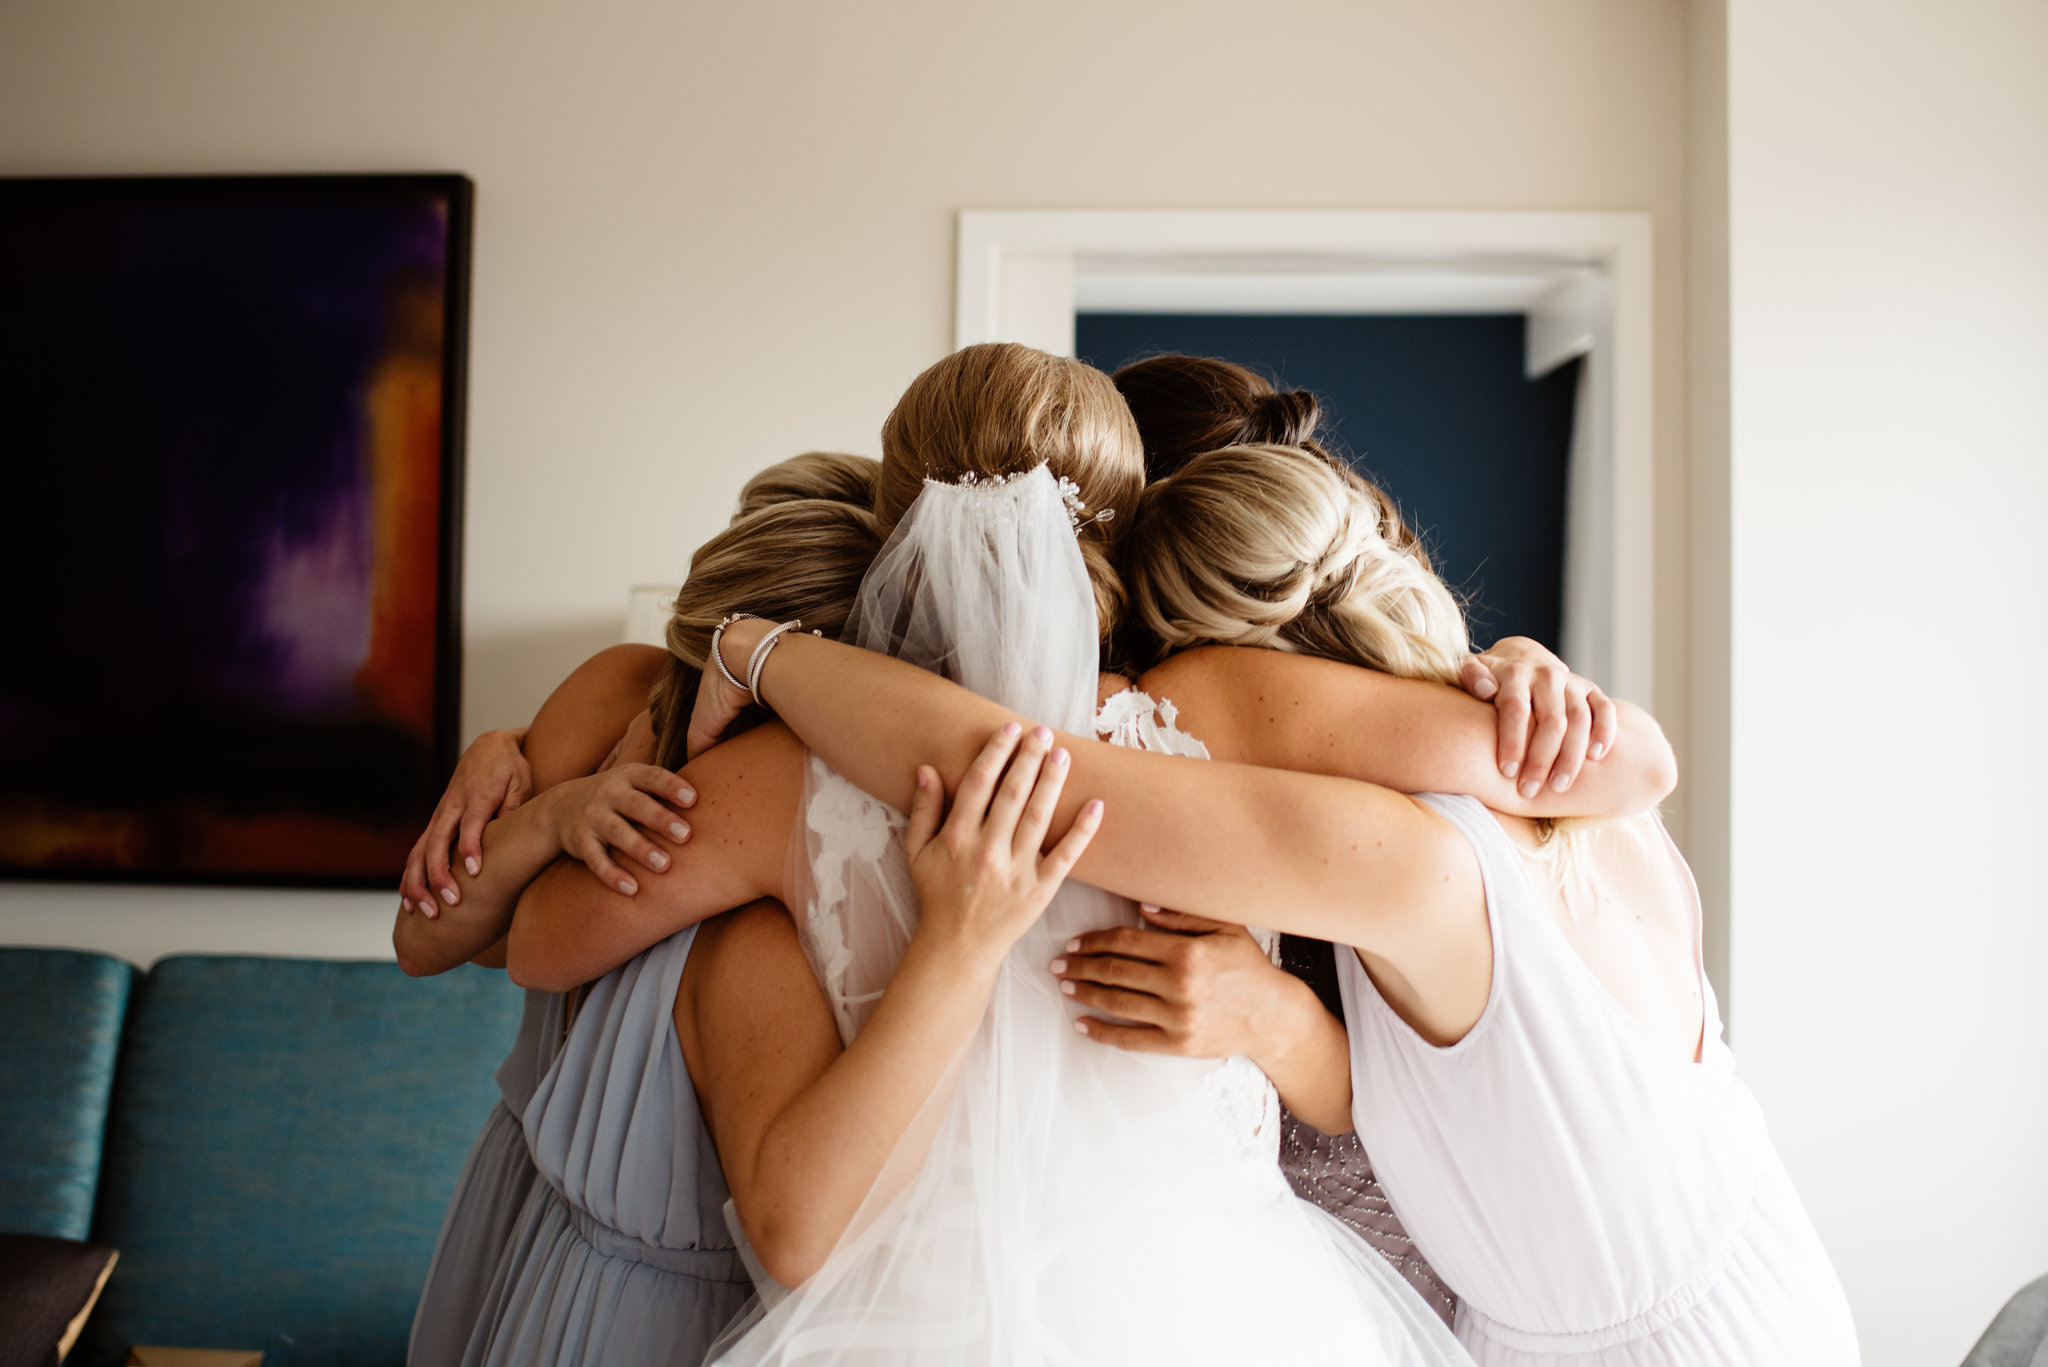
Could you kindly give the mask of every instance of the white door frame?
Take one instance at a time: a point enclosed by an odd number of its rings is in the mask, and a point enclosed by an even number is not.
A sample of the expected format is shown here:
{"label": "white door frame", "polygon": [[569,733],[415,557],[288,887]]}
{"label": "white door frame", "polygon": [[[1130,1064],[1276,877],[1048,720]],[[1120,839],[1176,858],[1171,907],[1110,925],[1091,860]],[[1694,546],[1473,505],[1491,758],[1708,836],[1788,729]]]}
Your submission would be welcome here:
{"label": "white door frame", "polygon": [[1443,212],[1308,210],[968,210],[959,216],[955,346],[1009,339],[1072,356],[1076,311],[1373,314],[1520,312],[1528,314],[1526,369],[1533,376],[1584,355],[1569,479],[1564,607],[1566,658],[1611,692],[1648,703],[1653,696],[1652,275],[1650,217],[1643,213]]}

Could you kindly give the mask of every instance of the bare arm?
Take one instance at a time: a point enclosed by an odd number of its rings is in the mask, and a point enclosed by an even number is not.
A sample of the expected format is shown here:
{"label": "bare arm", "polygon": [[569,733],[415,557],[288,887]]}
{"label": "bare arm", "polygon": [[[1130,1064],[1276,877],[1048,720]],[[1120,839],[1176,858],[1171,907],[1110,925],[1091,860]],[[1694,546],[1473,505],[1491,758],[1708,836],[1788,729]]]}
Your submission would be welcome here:
{"label": "bare arm", "polygon": [[999,738],[984,749],[962,784],[942,833],[938,777],[926,771],[912,806],[904,843],[923,903],[919,924],[883,997],[861,1033],[841,1052],[828,1007],[786,914],[764,902],[705,926],[692,950],[675,1012],[678,1034],[743,1225],[763,1265],[786,1286],[804,1281],[822,1264],[947,1075],[982,1016],[1003,958],[1052,897],[1094,828],[1099,809],[1075,824],[1048,855],[1039,854],[1067,766],[1045,741]]}
{"label": "bare arm", "polygon": [[1254,648],[1208,647],[1183,653],[1146,673],[1139,687],[1180,707],[1183,728],[1202,739],[1215,758],[1362,780],[1401,791],[1470,794],[1495,811],[1524,817],[1621,816],[1648,810],[1669,794],[1677,779],[1670,745],[1652,717],[1632,704],[1616,702],[1619,737],[1602,759],[1587,762],[1563,793],[1546,783],[1531,797],[1496,762],[1497,709],[1454,687],[1396,677],[1364,668],[1296,654]]}
{"label": "bare arm", "polygon": [[[688,840],[678,841],[654,831],[650,837],[670,866],[628,896],[599,881],[582,865],[564,859],[511,891],[518,905],[511,917],[507,967],[515,983],[561,992],[592,980],[685,927],[763,898],[784,899],[789,846],[802,790],[804,749],[784,727],[773,724],[752,729],[692,760],[677,776],[699,795],[690,812]],[[493,824],[511,826],[524,809]]]}
{"label": "bare arm", "polygon": [[[1249,921],[1358,947],[1380,963],[1376,975],[1428,1034],[1457,1037],[1483,1006],[1491,965],[1482,888],[1473,854],[1461,834],[1426,805],[1399,793],[1350,780],[1124,750],[1078,736],[1059,736],[1076,766],[1068,791],[1101,798],[1110,815],[1075,873],[1087,882],[1138,900],[1237,923]],[[984,738],[1008,722],[1030,720],[912,666],[819,638],[789,634],[768,655],[761,677],[762,697],[798,736],[846,778],[894,806],[908,804],[914,767],[926,762],[949,781],[965,771]],[[714,738],[745,701],[709,672],[692,725],[693,749]],[[725,634],[727,658],[744,663],[768,626],[743,620]],[[1071,821],[1080,799],[1065,797],[1059,821]]]}
{"label": "bare arm", "polygon": [[[477,834],[475,847],[476,873],[459,864],[449,868],[435,884],[443,907],[432,915],[400,909],[392,940],[401,968],[413,975],[436,974],[473,959],[502,964],[503,940],[518,893],[561,852],[549,820],[558,813],[537,798],[508,812]],[[543,797],[564,783],[592,774],[645,704],[647,691],[667,654],[651,647],[621,646],[605,650],[584,663],[555,690],[526,731],[521,746],[534,790]],[[685,789],[677,789],[677,801],[691,800]]]}

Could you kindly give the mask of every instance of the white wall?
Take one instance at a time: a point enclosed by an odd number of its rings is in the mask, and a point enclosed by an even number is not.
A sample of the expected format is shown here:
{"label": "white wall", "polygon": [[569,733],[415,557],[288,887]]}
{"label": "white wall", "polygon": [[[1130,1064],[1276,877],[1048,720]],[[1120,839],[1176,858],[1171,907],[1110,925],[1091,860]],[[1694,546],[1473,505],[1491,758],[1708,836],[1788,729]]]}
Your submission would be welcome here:
{"label": "white wall", "polygon": [[2048,820],[2048,715],[2030,695],[2048,667],[2041,612],[2048,562],[2048,4],[2024,0],[1728,0],[1728,71],[1732,361],[1733,749],[1732,975],[1738,1053],[1850,1291],[1870,1367],[1955,1363],[2012,1290],[2048,1269],[2048,892],[2037,865]]}
{"label": "white wall", "polygon": [[[882,5],[426,0],[11,0],[0,8],[0,174],[456,169],[478,181],[467,554],[465,723],[470,730],[524,718],[578,658],[617,637],[629,583],[679,578],[689,549],[719,525],[749,471],[806,447],[876,450],[875,432],[895,393],[950,342],[953,216],[960,207],[1305,206],[1649,210],[1658,250],[1659,711],[1683,737],[1686,631],[1682,274],[1682,11],[1676,0],[1281,0],[1056,0],[1007,5],[908,0]],[[230,914],[116,889],[91,896],[0,885],[0,941],[54,936],[144,953],[128,926],[157,914],[209,948],[248,933]],[[313,943],[340,903],[280,897]]]}

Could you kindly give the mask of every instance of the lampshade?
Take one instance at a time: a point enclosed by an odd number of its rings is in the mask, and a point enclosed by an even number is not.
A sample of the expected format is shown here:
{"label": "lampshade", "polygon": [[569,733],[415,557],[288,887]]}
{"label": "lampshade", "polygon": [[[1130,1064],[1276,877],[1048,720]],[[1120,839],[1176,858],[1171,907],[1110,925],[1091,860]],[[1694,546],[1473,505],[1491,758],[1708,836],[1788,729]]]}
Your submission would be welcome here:
{"label": "lampshade", "polygon": [[630,589],[623,638],[624,642],[666,646],[665,634],[674,599],[680,588],[680,584],[670,583],[636,584]]}

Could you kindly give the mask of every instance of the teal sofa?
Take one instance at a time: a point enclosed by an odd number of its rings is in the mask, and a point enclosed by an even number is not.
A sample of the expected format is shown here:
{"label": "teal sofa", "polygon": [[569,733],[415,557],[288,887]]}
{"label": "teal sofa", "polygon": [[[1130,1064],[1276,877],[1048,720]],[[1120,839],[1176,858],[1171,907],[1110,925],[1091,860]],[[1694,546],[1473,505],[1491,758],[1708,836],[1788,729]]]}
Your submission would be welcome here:
{"label": "teal sofa", "polygon": [[121,1259],[68,1365],[118,1367],[134,1343],[263,1350],[266,1367],[396,1367],[403,1362],[414,1305],[459,1168],[496,1095],[492,1074],[516,1031],[521,994],[499,973],[470,967],[430,980],[407,979],[393,963],[197,956],[166,958],[145,975],[106,955],[0,947],[0,996],[13,1020],[0,1034],[0,1230],[84,1239],[118,1248]]}

